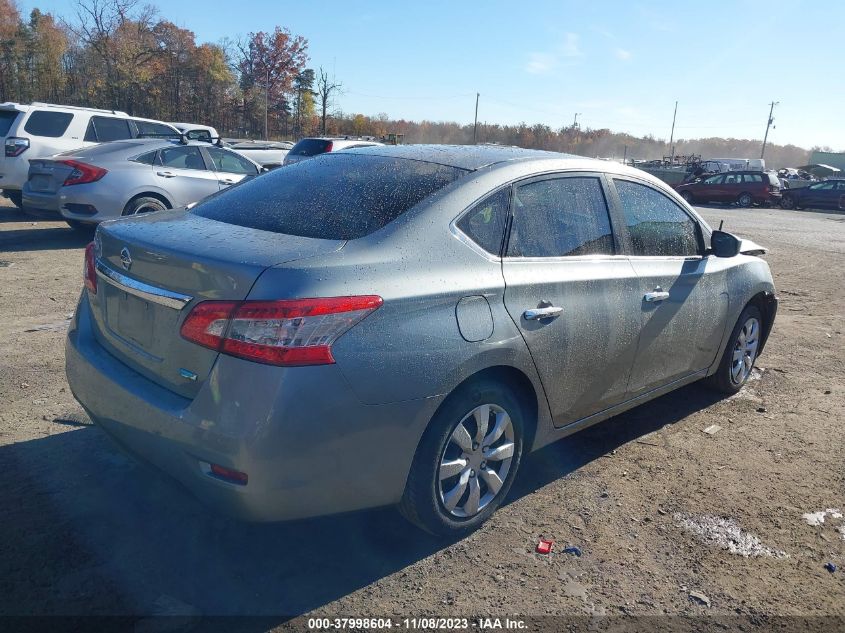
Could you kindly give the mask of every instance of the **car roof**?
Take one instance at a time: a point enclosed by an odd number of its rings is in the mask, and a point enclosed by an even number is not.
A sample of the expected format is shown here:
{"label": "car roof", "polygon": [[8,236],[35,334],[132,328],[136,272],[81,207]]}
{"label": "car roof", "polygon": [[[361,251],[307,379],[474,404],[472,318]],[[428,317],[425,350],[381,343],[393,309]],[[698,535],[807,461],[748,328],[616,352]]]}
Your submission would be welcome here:
{"label": "car roof", "polygon": [[509,161],[533,159],[567,158],[582,160],[595,160],[569,154],[539,150],[532,150],[509,146],[473,145],[381,145],[383,146],[366,147],[344,150],[345,153],[357,153],[409,159],[439,164],[473,171],[494,164]]}

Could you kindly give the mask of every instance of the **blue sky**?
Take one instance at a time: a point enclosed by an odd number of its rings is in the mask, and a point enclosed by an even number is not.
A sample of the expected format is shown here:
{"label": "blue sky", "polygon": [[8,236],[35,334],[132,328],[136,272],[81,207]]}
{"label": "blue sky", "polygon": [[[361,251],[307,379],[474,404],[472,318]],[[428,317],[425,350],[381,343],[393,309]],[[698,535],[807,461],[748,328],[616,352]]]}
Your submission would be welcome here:
{"label": "blue sky", "polygon": [[[344,0],[307,1],[253,0],[236,4],[229,0],[158,0],[159,15],[195,32],[198,41],[218,41],[281,25],[309,40],[310,66],[329,69],[344,86],[336,104],[345,112],[401,118],[469,122],[473,120],[476,92],[480,93],[479,120],[494,123],[545,123],[554,128],[571,124],[577,111],[581,125],[669,139],[674,101],[679,101],[675,138],[717,136],[762,139],[770,100],[779,101],[769,141],[804,146],[825,145],[845,151],[843,112],[845,81],[843,75],[845,2],[710,0],[706,2],[629,1],[526,1],[427,2]],[[23,13],[36,6],[67,18],[73,16],[73,4],[66,0],[18,0]]]}

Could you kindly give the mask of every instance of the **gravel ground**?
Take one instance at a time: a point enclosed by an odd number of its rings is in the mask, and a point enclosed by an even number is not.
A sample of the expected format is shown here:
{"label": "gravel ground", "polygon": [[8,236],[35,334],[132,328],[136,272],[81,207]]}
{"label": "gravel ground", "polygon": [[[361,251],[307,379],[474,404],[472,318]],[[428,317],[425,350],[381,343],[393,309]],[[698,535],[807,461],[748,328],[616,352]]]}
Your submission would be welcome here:
{"label": "gravel ground", "polygon": [[[703,208],[707,220],[766,245],[781,302],[778,319],[754,380],[738,395],[724,400],[699,385],[689,386],[540,451],[529,458],[508,503],[480,531],[458,542],[440,542],[410,528],[391,509],[289,524],[247,526],[213,515],[165,477],[127,459],[88,419],[69,393],[63,373],[63,334],[79,293],[85,239],[56,221],[25,216],[0,207],[0,471],[0,615],[24,614],[266,615],[271,626],[303,612],[324,616],[564,614],[651,615],[747,615],[756,623],[780,615],[845,615],[845,570],[827,571],[824,564],[845,565],[845,475],[842,424],[845,396],[843,338],[845,246],[845,214]],[[556,541],[550,556],[532,552],[541,535]],[[562,553],[567,544],[580,547],[581,556]],[[722,427],[714,435],[702,432],[713,425]]]}

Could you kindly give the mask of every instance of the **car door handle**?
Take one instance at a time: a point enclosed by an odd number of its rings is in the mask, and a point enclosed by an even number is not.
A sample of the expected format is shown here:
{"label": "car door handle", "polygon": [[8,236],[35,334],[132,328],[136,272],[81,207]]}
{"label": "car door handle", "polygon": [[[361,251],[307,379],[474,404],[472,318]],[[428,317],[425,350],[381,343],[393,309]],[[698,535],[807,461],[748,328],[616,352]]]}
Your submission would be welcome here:
{"label": "car door handle", "polygon": [[531,309],[524,311],[523,316],[526,320],[539,320],[556,317],[563,312],[563,307],[550,306],[541,308]]}
{"label": "car door handle", "polygon": [[658,288],[651,292],[645,294],[643,299],[647,302],[660,302],[669,299],[671,293],[663,291]]}
{"label": "car door handle", "polygon": [[158,171],[160,172],[156,172],[158,176],[161,176],[167,178],[171,178],[175,176],[176,175],[171,172],[167,171]]}

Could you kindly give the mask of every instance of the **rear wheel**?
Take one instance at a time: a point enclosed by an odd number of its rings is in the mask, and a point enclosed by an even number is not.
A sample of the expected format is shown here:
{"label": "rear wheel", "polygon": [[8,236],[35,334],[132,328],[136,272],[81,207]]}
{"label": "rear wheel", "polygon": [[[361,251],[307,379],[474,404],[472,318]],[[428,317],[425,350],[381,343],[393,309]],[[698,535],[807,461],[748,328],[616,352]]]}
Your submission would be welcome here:
{"label": "rear wheel", "polygon": [[759,309],[755,306],[749,305],[742,312],[733,330],[718,369],[708,380],[710,385],[717,390],[730,394],[737,393],[747,381],[750,375],[760,347],[763,320]]}
{"label": "rear wheel", "polygon": [[796,207],[795,200],[792,195],[783,195],[781,202],[781,208],[788,210],[794,209]]}
{"label": "rear wheel", "polygon": [[142,196],[132,199],[126,206],[122,214],[123,216],[127,216],[153,212],[165,210],[169,208],[167,204],[158,198],[150,196]]}
{"label": "rear wheel", "polygon": [[753,203],[753,196],[749,193],[741,193],[737,200],[738,205],[745,208],[751,207]]}
{"label": "rear wheel", "polygon": [[525,426],[519,401],[507,387],[494,381],[485,380],[468,385],[452,395],[434,416],[417,449],[399,509],[406,518],[426,531],[438,535],[460,535],[477,528],[500,506],[512,483],[522,458]]}
{"label": "rear wheel", "polygon": [[692,194],[688,191],[682,191],[681,196],[688,204],[692,204],[694,200],[694,198]]}

